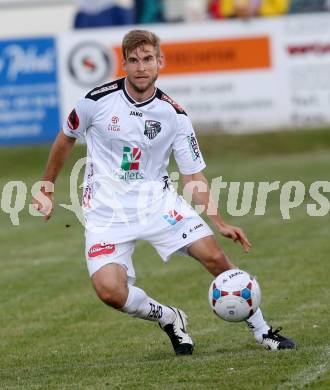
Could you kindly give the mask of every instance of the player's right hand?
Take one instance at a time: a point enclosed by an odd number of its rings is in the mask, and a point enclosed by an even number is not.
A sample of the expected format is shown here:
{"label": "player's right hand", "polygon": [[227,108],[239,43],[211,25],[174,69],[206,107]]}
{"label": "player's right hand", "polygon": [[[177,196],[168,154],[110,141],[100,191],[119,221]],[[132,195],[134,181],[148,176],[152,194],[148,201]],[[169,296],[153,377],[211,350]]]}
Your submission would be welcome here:
{"label": "player's right hand", "polygon": [[45,186],[43,185],[42,185],[39,192],[32,198],[32,203],[34,208],[42,214],[44,215],[44,220],[47,221],[50,219],[53,211],[54,199],[54,191],[47,191]]}

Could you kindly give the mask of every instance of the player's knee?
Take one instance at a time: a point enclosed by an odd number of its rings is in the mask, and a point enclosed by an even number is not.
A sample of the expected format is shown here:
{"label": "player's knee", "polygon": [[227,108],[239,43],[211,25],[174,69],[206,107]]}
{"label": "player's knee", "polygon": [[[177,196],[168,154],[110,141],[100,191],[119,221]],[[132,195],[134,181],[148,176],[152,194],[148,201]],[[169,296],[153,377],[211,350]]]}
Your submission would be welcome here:
{"label": "player's knee", "polygon": [[121,265],[115,264],[110,264],[103,267],[93,274],[92,278],[92,282],[95,290],[99,298],[106,304],[112,307],[117,309],[122,308],[125,304],[128,296],[127,277],[126,271]]}
{"label": "player's knee", "polygon": [[95,286],[95,289],[100,299],[106,304],[116,309],[122,308],[125,304],[127,299],[128,293],[127,287],[114,283],[115,284],[111,284],[99,286]]}

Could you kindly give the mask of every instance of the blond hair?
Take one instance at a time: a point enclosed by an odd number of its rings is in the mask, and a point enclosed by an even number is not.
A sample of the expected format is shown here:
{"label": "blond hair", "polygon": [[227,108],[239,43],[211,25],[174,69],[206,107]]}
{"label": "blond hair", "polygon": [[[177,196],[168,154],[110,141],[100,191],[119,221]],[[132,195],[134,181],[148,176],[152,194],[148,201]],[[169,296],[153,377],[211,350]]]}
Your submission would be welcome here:
{"label": "blond hair", "polygon": [[122,51],[124,59],[127,60],[128,55],[134,50],[140,46],[149,45],[153,46],[155,48],[157,57],[161,56],[160,55],[160,40],[158,36],[151,32],[146,30],[141,30],[135,29],[137,30],[132,30],[127,33],[124,37],[122,43]]}

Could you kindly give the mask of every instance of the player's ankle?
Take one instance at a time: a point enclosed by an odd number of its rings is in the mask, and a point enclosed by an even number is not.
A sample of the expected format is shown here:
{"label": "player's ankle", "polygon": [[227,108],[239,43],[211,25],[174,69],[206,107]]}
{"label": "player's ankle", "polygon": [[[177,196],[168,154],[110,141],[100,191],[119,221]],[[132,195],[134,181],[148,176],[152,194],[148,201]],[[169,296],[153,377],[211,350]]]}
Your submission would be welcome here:
{"label": "player's ankle", "polygon": [[268,333],[268,332],[270,328],[267,323],[266,325],[257,329],[251,329],[253,335],[255,339],[258,343],[262,343],[263,339],[263,335]]}
{"label": "player's ankle", "polygon": [[262,343],[263,341],[263,334],[267,334],[268,330],[267,328],[267,331],[263,332],[261,331],[257,331],[253,332],[253,335],[255,339],[258,343]]}
{"label": "player's ankle", "polygon": [[161,318],[160,317],[158,321],[161,327],[163,327],[174,322],[176,318],[176,314],[174,310],[171,308],[166,306],[166,311],[165,309]]}

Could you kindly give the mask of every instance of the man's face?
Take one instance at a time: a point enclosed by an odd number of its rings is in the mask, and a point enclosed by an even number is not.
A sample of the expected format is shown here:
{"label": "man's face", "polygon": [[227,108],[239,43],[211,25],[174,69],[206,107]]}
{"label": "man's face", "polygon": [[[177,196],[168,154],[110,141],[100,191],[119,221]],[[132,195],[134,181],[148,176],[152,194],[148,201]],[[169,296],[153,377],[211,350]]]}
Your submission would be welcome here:
{"label": "man's face", "polygon": [[162,64],[162,58],[156,56],[156,49],[151,45],[144,45],[135,49],[127,55],[127,59],[123,63],[124,69],[127,74],[127,78],[129,82],[132,87],[136,92],[141,93],[145,92],[149,89],[153,88],[155,82],[158,76],[159,70]]}

